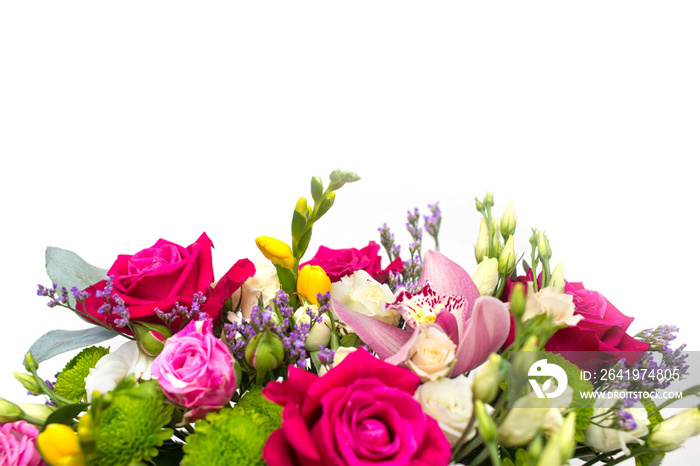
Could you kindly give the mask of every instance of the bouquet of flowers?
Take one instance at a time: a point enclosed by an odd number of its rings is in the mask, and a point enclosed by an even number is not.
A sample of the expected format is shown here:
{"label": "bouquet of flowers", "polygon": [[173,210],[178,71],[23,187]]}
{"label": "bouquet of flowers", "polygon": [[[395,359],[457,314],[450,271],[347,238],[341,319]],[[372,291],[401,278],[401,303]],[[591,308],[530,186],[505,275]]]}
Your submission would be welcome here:
{"label": "bouquet of flowers", "polygon": [[[256,465],[447,465],[451,464],[564,465],[577,458],[588,466],[600,462],[612,465],[633,457],[638,465],[659,464],[665,454],[700,432],[700,409],[692,405],[665,420],[660,411],[673,403],[688,403],[700,390],[687,384],[690,360],[683,346],[671,347],[677,329],[664,325],[631,336],[626,333],[632,320],[597,292],[566,280],[562,265],[551,266],[552,248],[543,230],[532,229],[526,254],[515,251],[516,218],[512,200],[497,219],[491,193],[475,202],[481,217],[475,248],[477,267],[471,274],[439,251],[438,240],[442,216],[438,203],[428,206],[428,215],[409,210],[406,226],[412,240],[405,255],[387,224],[378,229],[378,239],[361,248],[333,249],[321,246],[313,257],[305,258],[315,224],[329,211],[340,188],[359,179],[353,172],[333,171],[326,186],[319,176],[311,179],[311,203],[301,196],[292,212],[291,237],[285,241],[261,235],[255,240],[264,260],[239,259],[223,276],[215,277],[212,265],[212,242],[205,233],[186,248],[162,239],[135,254],[119,255],[108,270],[91,265],[70,251],[48,247],[46,257],[51,286],[38,286],[49,307],[65,307],[95,326],[79,331],[53,330],[36,341],[24,357],[25,371],[14,376],[30,393],[45,398],[36,404],[18,404],[0,398],[0,463],[11,465]],[[41,363],[73,349],[77,354],[52,378],[42,373]],[[99,344],[116,336],[121,340],[116,350]],[[429,250],[422,232],[431,237]]]}

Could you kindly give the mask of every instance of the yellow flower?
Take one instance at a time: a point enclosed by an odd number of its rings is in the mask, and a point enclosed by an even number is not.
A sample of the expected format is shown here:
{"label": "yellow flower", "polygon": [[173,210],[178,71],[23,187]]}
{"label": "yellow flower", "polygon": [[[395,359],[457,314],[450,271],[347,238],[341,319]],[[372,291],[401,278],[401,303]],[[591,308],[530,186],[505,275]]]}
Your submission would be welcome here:
{"label": "yellow flower", "polygon": [[272,237],[264,236],[259,236],[256,240],[256,244],[265,257],[270,260],[273,264],[291,269],[294,265],[294,259],[292,249],[285,243]]}
{"label": "yellow flower", "polygon": [[45,461],[51,466],[84,466],[84,457],[79,442],[77,433],[69,426],[62,424],[53,423],[46,426],[44,430],[37,438],[37,446]]}
{"label": "yellow flower", "polygon": [[319,266],[307,264],[300,270],[297,281],[297,292],[309,302],[309,303],[317,305],[318,304],[317,295],[319,293],[323,294],[331,291],[331,281],[323,269]]}

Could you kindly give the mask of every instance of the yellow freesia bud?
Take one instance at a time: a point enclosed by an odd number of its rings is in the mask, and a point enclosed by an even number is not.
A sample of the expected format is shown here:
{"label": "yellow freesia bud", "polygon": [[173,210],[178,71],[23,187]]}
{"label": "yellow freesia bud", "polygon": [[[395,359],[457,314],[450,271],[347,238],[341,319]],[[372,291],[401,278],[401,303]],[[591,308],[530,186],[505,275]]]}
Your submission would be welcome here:
{"label": "yellow freesia bud", "polygon": [[84,456],[80,446],[77,433],[69,426],[62,424],[53,423],[46,426],[43,432],[38,435],[36,442],[38,448],[45,461],[51,466],[84,466]]}
{"label": "yellow freesia bud", "polygon": [[295,210],[305,216],[308,211],[308,205],[307,201],[305,197],[300,197],[295,207]]}
{"label": "yellow freesia bud", "polygon": [[273,264],[291,269],[294,265],[294,258],[291,248],[284,242],[268,236],[259,236],[256,240],[256,244],[265,257],[270,260]]}
{"label": "yellow freesia bud", "polygon": [[498,263],[498,259],[494,258],[484,258],[478,265],[472,277],[473,282],[477,287],[481,296],[492,295],[496,289],[499,277]]}
{"label": "yellow freesia bud", "polygon": [[300,270],[297,281],[297,292],[311,304],[318,304],[317,295],[319,293],[323,294],[331,290],[331,281],[323,269],[319,266],[307,264]]}

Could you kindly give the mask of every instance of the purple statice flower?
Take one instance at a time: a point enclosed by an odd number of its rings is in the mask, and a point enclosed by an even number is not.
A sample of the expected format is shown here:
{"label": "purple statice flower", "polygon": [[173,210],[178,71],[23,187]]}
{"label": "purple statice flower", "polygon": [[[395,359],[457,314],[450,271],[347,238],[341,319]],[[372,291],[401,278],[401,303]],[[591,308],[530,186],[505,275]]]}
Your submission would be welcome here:
{"label": "purple statice flower", "polygon": [[635,420],[631,413],[630,413],[622,408],[616,412],[617,416],[617,420],[616,424],[621,428],[625,430],[631,431],[636,429],[637,425]]}
{"label": "purple statice flower", "polygon": [[[687,362],[688,354],[683,352],[687,344],[681,345],[674,349],[670,343],[677,338],[678,327],[667,325],[663,325],[653,329],[647,329],[637,334],[635,338],[650,344],[646,352],[633,364],[628,364],[624,357],[611,366],[611,371],[625,375],[608,383],[601,388],[605,389],[635,391],[654,391],[668,388],[674,381],[684,379],[688,374],[689,366]],[[671,379],[667,375],[672,375]]]}
{"label": "purple statice flower", "polygon": [[325,348],[321,345],[319,345],[319,351],[317,355],[319,362],[330,369],[332,368],[335,352],[335,351],[330,348]]}
{"label": "purple statice flower", "polygon": [[434,239],[436,246],[436,250],[439,250],[438,243],[438,236],[441,222],[442,218],[441,211],[437,202],[434,204],[429,204],[428,207],[430,214],[423,217],[424,219],[424,227],[430,236]]}
{"label": "purple statice flower", "polygon": [[417,207],[412,211],[407,211],[407,220],[406,227],[414,241],[417,241],[422,238],[422,228],[419,227],[420,213]]}
{"label": "purple statice flower", "polygon": [[114,325],[121,328],[129,324],[130,320],[130,316],[129,311],[124,302],[122,298],[116,293],[112,294],[112,299],[115,304],[111,309],[112,313],[118,316],[114,321]]}
{"label": "purple statice flower", "polygon": [[378,229],[380,236],[380,243],[383,247],[387,254],[389,262],[391,262],[400,256],[401,246],[395,243],[395,239],[394,234],[390,230],[385,222],[382,227]]}

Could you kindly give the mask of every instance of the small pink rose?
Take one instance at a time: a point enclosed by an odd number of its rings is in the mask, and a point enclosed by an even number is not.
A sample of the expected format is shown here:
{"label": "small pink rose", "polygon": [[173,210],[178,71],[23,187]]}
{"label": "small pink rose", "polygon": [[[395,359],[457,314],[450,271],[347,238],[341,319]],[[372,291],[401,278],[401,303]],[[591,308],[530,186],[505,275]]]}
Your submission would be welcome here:
{"label": "small pink rose", "polygon": [[262,392],[271,401],[284,406],[282,427],[271,434],[263,450],[263,457],[270,466],[286,465],[317,466],[333,465],[402,464],[418,466],[447,466],[451,455],[450,445],[436,421],[425,414],[413,395],[420,382],[420,378],[405,368],[394,366],[372,356],[362,348],[351,354],[321,377],[291,366],[288,379],[282,382],[271,382]]}
{"label": "small pink rose", "polygon": [[34,466],[45,465],[36,447],[36,439],[38,435],[38,430],[35,426],[24,421],[18,421],[0,425],[0,465],[7,466]]}
{"label": "small pink rose", "polygon": [[236,389],[237,383],[234,370],[234,361],[228,347],[213,335],[211,318],[201,321],[192,321],[181,331],[167,340],[162,351],[154,361],[151,370],[152,375],[157,378],[160,386],[166,396],[174,402],[186,408],[185,418],[188,422],[203,418],[209,412],[216,411],[228,403]]}

